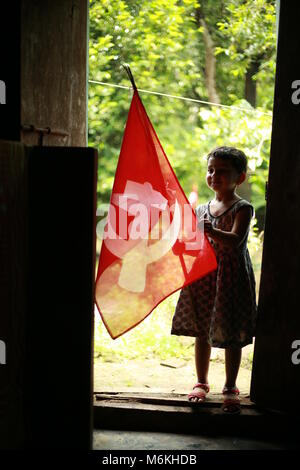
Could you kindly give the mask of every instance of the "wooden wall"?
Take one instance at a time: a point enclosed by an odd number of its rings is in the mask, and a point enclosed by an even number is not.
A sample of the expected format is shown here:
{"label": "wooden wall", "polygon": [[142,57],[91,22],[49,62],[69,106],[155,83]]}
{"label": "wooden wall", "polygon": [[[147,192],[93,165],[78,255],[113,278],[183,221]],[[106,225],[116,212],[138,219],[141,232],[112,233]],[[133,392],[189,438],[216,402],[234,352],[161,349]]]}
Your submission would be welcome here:
{"label": "wooden wall", "polygon": [[[69,134],[65,137],[51,134],[44,137],[44,145],[79,146],[87,146],[87,74],[88,46],[88,0],[23,0],[21,10],[21,123],[38,127],[62,130]],[[22,132],[22,143],[37,145],[39,137],[34,133]]]}

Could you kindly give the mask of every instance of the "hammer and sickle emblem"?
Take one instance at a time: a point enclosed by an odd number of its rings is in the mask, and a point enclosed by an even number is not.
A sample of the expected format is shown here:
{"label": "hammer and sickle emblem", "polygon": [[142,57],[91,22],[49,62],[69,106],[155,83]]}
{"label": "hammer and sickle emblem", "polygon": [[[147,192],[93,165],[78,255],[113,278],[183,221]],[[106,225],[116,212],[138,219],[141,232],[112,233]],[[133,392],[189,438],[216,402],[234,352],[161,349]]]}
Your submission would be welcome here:
{"label": "hammer and sickle emblem", "polygon": [[[163,236],[156,242],[149,245],[149,239],[152,233],[147,225],[147,235],[145,238],[145,233],[137,240],[133,244],[131,240],[112,240],[108,238],[103,241],[107,247],[113,254],[123,260],[118,282],[119,286],[129,291],[139,293],[145,291],[147,266],[151,263],[159,260],[170,250],[177,240],[181,226],[181,214],[180,207],[176,199],[175,201],[173,219],[168,225],[162,220]],[[128,181],[123,195],[121,196],[133,200],[138,201],[143,204],[149,209],[151,205],[162,210],[167,208],[167,200],[157,191],[153,190],[152,185],[147,182],[144,184]],[[158,217],[156,223],[160,223]],[[150,228],[154,230],[155,226]]]}

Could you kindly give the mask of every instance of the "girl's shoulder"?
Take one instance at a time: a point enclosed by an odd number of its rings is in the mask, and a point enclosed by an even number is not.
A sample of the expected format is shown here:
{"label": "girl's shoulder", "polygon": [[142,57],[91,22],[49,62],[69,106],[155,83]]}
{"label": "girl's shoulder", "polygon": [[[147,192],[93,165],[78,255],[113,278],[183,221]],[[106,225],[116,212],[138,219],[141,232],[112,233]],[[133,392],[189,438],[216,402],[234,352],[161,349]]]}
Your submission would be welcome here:
{"label": "girl's shoulder", "polygon": [[236,202],[233,206],[232,208],[236,214],[241,208],[245,207],[249,207],[251,208],[252,216],[253,218],[255,215],[255,211],[254,207],[250,202],[245,199],[242,198]]}
{"label": "girl's shoulder", "polygon": [[[235,215],[241,208],[246,207],[250,207],[251,209],[252,215],[252,219],[255,215],[255,210],[253,205],[245,199],[242,198],[237,201],[229,208],[225,211],[226,214],[231,211],[233,211]],[[198,218],[202,218],[206,212],[208,215],[208,210],[209,202],[206,203],[198,205],[195,210],[196,215]]]}
{"label": "girl's shoulder", "polygon": [[206,204],[199,204],[195,209],[196,216],[199,218],[201,218],[207,210],[208,204],[209,203],[204,203]]}

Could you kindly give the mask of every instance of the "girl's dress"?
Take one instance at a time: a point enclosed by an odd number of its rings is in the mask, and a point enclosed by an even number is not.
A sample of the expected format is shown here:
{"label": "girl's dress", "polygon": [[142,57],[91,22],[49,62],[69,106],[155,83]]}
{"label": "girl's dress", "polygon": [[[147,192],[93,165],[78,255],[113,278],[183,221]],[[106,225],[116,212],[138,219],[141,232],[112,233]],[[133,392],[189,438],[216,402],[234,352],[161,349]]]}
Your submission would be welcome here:
{"label": "girl's dress", "polygon": [[[216,270],[182,289],[177,304],[172,324],[171,334],[198,337],[206,340],[213,347],[226,348],[231,346],[242,347],[251,343],[255,332],[255,326],[257,313],[256,300],[255,279],[252,265],[247,246],[247,241],[250,227],[239,247],[234,249],[214,241],[208,236],[208,239],[215,250],[218,266]],[[239,199],[221,215],[213,216],[210,212],[210,201],[206,204],[196,207],[196,214],[199,220],[205,217],[211,221],[213,226],[224,231],[231,231],[236,214],[242,207],[250,206],[252,211],[252,218],[254,214],[254,208],[249,202],[243,199]]]}

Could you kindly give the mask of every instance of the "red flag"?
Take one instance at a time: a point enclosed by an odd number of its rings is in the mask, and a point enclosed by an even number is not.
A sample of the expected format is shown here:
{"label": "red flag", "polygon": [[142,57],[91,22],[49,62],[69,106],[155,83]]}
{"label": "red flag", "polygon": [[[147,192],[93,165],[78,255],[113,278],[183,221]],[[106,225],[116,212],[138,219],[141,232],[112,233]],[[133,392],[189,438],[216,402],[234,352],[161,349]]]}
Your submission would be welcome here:
{"label": "red flag", "polygon": [[125,130],[113,187],[106,224],[104,229],[96,283],[96,304],[106,327],[113,340],[134,327],[147,317],[158,304],[175,291],[216,269],[217,265],[215,254],[204,232],[197,227],[196,217],[171,167],[139,96],[138,91],[134,90]]}

